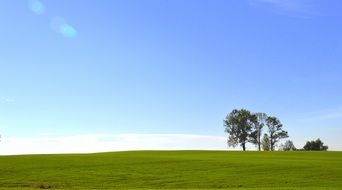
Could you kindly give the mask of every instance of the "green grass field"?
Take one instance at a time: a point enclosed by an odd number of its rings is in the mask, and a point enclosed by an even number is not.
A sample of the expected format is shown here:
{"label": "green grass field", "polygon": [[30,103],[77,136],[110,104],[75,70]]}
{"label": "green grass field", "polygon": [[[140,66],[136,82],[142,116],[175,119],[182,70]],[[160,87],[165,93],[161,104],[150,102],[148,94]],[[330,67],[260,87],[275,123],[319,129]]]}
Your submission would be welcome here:
{"label": "green grass field", "polygon": [[131,151],[123,152],[88,154],[35,155],[15,156],[0,156],[0,189],[19,189],[23,188],[30,189],[46,188],[57,189],[167,189],[237,189],[242,190],[249,189],[253,190],[276,189],[342,189],[342,152],[253,152],[205,151]]}

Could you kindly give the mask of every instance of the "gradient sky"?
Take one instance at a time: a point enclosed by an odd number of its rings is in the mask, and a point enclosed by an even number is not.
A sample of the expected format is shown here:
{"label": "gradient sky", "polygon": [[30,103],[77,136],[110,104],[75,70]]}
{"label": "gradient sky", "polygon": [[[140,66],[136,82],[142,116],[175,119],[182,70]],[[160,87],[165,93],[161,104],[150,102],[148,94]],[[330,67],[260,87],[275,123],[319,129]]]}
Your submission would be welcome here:
{"label": "gradient sky", "polygon": [[[342,2],[338,0],[321,1],[317,0],[146,0],[105,0],[101,1],[67,0],[49,1],[1,0],[0,6],[0,131],[2,138],[1,146],[11,147],[9,141],[24,142],[16,147],[17,153],[22,152],[22,145],[30,141],[45,138],[62,138],[93,134],[123,135],[127,134],[144,135],[157,134],[168,135],[172,134],[204,137],[225,137],[222,119],[234,108],[245,108],[266,113],[279,117],[297,147],[302,147],[305,141],[320,138],[334,150],[342,150],[341,132],[342,104],[342,11]],[[210,149],[226,147],[224,139],[222,147],[214,145]]]}

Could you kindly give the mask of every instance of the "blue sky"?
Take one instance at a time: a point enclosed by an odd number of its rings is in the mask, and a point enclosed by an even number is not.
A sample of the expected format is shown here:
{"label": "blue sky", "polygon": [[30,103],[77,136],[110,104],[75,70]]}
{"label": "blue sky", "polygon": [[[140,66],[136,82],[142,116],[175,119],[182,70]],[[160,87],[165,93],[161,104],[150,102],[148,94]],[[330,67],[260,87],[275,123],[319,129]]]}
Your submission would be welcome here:
{"label": "blue sky", "polygon": [[[87,1],[73,0],[46,1],[2,0],[0,5],[0,132],[3,136],[2,146],[11,147],[9,142],[17,143],[17,153],[21,152],[19,141],[25,144],[33,139],[39,144],[42,138],[64,138],[82,135],[124,135],[128,134],[141,135],[161,134],[166,135],[182,135],[205,137],[210,136],[221,139],[225,137],[221,120],[234,108],[246,108],[252,111],[260,111],[279,117],[291,138],[299,148],[304,142],[319,137],[334,150],[342,150],[341,132],[342,106],[342,45],[341,9],[342,3],[338,0],[323,1],[313,0],[214,0],[145,0]],[[223,145],[208,147],[212,149],[225,147],[223,139]]]}

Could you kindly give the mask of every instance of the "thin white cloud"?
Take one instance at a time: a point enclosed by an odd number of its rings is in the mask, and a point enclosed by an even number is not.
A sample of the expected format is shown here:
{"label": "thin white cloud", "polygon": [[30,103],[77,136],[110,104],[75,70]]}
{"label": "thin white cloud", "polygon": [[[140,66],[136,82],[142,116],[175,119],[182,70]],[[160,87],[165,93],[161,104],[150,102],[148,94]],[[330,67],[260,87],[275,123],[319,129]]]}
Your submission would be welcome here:
{"label": "thin white cloud", "polygon": [[12,98],[5,97],[1,97],[0,102],[5,103],[11,103],[16,101]]}
{"label": "thin white cloud", "polygon": [[86,135],[79,135],[63,137],[48,137],[26,138],[13,138],[15,137],[8,138],[4,137],[0,145],[0,155],[30,154],[65,153],[88,153],[114,151],[137,150],[189,150],[187,149],[196,150],[227,150],[226,137],[222,136],[199,135],[183,134],[122,134],[118,135],[98,134],[90,134]]}
{"label": "thin white cloud", "polygon": [[305,114],[301,116],[301,119],[305,120],[314,121],[319,121],[317,120],[324,121],[339,119],[342,119],[342,108],[335,108],[333,109],[327,109],[316,111],[310,112]]}
{"label": "thin white cloud", "polygon": [[[0,124],[0,132],[4,130],[6,130],[10,127],[6,126],[1,126]],[[1,119],[0,121],[1,123]]]}
{"label": "thin white cloud", "polygon": [[[72,153],[88,153],[103,152],[118,151],[141,150],[241,150],[241,147],[232,148],[228,148],[226,142],[226,136],[197,135],[187,134],[120,134],[116,135],[108,134],[83,134],[85,135],[80,135],[57,137],[45,136],[32,138],[12,137],[3,136],[0,145],[0,155],[38,154]],[[330,150],[341,150],[342,148],[338,141],[332,139],[328,144]],[[247,148],[249,150],[256,150],[254,146],[249,144]],[[299,144],[304,144],[304,141]]]}
{"label": "thin white cloud", "polygon": [[312,0],[249,0],[250,5],[259,7],[263,7],[269,9],[274,12],[280,14],[297,17],[306,18],[312,17],[314,14],[314,1]]}

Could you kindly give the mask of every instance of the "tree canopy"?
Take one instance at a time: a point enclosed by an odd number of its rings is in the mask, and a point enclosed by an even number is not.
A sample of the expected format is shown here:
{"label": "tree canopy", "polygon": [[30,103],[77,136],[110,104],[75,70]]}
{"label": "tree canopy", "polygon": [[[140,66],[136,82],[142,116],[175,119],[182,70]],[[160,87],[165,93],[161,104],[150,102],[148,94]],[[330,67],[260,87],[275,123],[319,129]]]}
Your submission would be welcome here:
{"label": "tree canopy", "polygon": [[287,140],[283,145],[282,143],[280,150],[287,151],[294,151],[298,149],[296,148],[291,140]]}
{"label": "tree canopy", "polygon": [[250,139],[249,141],[254,144],[257,145],[259,152],[261,149],[261,142],[262,130],[265,125],[267,117],[267,114],[260,112],[253,114],[253,130],[250,135]]}
{"label": "tree canopy", "polygon": [[241,110],[234,109],[231,113],[227,115],[224,121],[225,131],[229,134],[228,141],[227,140],[228,146],[236,147],[234,146],[240,145],[243,149],[245,152],[246,148],[246,144],[249,138],[250,134],[251,133],[254,120],[255,119],[251,112],[245,109],[239,109]]}
{"label": "tree canopy", "polygon": [[270,141],[270,147],[272,151],[275,150],[275,146],[281,139],[289,137],[288,136],[288,132],[282,129],[283,125],[281,123],[278,118],[274,117],[268,117],[266,120],[266,124],[268,128],[268,133]]}
{"label": "tree canopy", "polygon": [[[274,150],[277,143],[282,139],[288,137],[288,132],[282,129],[283,127],[278,118],[274,117],[270,117],[266,114],[261,112],[253,113],[248,110],[244,109],[234,109],[228,114],[224,120],[224,124],[225,130],[228,134],[228,141],[227,139],[228,146],[237,147],[235,146],[240,145],[245,152],[246,148],[246,144],[249,142],[257,146],[259,151],[263,148],[263,150]],[[262,130],[264,126],[268,126],[268,132],[261,141],[262,134]]]}
{"label": "tree canopy", "polygon": [[324,151],[328,150],[328,146],[325,146],[323,142],[319,139],[316,140],[308,141],[307,141],[303,148],[304,150],[311,151]]}

